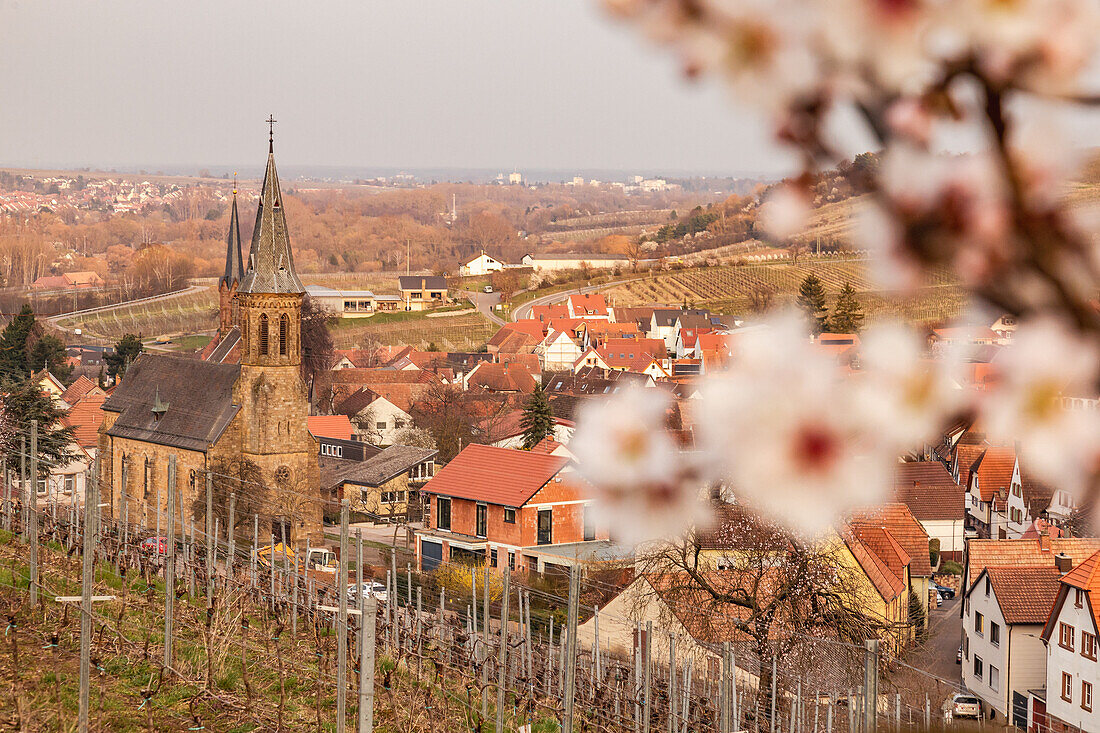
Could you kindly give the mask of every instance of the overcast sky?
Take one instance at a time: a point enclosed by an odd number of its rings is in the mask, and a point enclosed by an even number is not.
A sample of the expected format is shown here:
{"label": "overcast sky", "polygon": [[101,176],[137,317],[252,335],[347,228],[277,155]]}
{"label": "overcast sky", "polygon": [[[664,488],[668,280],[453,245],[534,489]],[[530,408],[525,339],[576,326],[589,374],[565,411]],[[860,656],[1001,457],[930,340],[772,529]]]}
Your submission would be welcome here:
{"label": "overcast sky", "polygon": [[633,28],[606,17],[597,0],[188,0],[184,2],[121,0],[0,0],[0,166],[225,166],[263,163],[267,113],[274,112],[280,165],[501,168],[606,169],[643,172],[688,171],[733,175],[782,171],[788,160],[770,145],[762,121],[735,107],[718,84],[688,84],[679,74],[672,54],[652,46]]}

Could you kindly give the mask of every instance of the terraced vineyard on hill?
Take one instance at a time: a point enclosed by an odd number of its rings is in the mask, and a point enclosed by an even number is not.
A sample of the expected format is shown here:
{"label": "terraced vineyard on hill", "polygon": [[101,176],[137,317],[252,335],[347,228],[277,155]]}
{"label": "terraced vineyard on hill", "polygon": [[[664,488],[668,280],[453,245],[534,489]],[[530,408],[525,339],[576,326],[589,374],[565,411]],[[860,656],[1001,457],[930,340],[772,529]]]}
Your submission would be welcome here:
{"label": "terraced vineyard on hill", "polygon": [[910,298],[898,298],[875,289],[865,259],[805,259],[799,263],[779,262],[713,267],[701,267],[662,273],[609,289],[606,293],[616,305],[629,306],[659,303],[704,306],[717,312],[743,314],[750,310],[753,292],[771,292],[775,305],[791,299],[806,276],[812,272],[821,279],[831,302],[846,281],[857,291],[869,316],[893,315],[925,322],[942,320],[958,314],[964,304],[961,289],[946,271],[937,273],[928,286]]}

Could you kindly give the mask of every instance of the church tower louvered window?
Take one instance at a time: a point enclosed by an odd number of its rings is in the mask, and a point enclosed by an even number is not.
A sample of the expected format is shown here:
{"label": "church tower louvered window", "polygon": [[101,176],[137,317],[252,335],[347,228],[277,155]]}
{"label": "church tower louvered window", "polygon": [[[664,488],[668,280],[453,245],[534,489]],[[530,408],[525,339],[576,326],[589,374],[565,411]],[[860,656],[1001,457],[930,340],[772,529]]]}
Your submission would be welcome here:
{"label": "church tower louvered window", "polygon": [[280,341],[279,346],[279,354],[282,356],[286,356],[288,352],[288,348],[289,328],[290,324],[288,315],[284,313],[280,315],[279,324],[279,337]]}
{"label": "church tower louvered window", "polygon": [[259,355],[266,356],[269,352],[269,327],[268,318],[266,313],[262,313],[259,318],[258,339]]}

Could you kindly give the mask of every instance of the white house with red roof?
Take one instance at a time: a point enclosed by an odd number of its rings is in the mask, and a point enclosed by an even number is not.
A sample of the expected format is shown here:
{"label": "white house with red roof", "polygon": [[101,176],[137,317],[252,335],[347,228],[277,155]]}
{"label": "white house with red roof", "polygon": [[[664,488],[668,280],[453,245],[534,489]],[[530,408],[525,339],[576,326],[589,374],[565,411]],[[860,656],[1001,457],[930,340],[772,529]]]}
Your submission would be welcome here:
{"label": "white house with red roof", "polygon": [[545,371],[562,371],[571,369],[582,352],[576,341],[563,331],[557,330],[552,330],[535,349],[534,353],[538,356],[541,369]]}
{"label": "white house with red roof", "polygon": [[1095,686],[1100,684],[1100,664],[1096,639],[1100,636],[1100,551],[1063,575],[1059,592],[1042,634],[1047,650],[1045,699],[1033,693],[1031,719],[1032,725],[1042,725],[1041,731],[1100,731],[1100,710],[1095,701]]}

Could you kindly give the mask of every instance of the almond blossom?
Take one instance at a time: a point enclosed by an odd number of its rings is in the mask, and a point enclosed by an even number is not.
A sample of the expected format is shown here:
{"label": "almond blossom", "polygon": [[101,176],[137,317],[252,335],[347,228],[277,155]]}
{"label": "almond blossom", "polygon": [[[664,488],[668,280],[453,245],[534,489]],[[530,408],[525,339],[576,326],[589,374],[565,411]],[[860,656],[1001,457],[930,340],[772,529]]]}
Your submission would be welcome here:
{"label": "almond blossom", "polygon": [[842,378],[835,362],[822,355],[802,334],[803,324],[789,314],[770,322],[770,327],[741,337],[739,357],[729,372],[704,384],[699,412],[698,439],[736,496],[799,533],[819,536],[851,507],[881,499],[893,453],[872,425],[860,414],[851,381]]}
{"label": "almond blossom", "polygon": [[678,534],[697,523],[705,523],[704,505],[699,497],[702,484],[666,428],[666,420],[672,398],[664,390],[631,388],[586,405],[581,412],[578,428],[570,445],[576,457],[581,475],[594,486],[597,521],[608,526],[615,539],[631,544]]}

